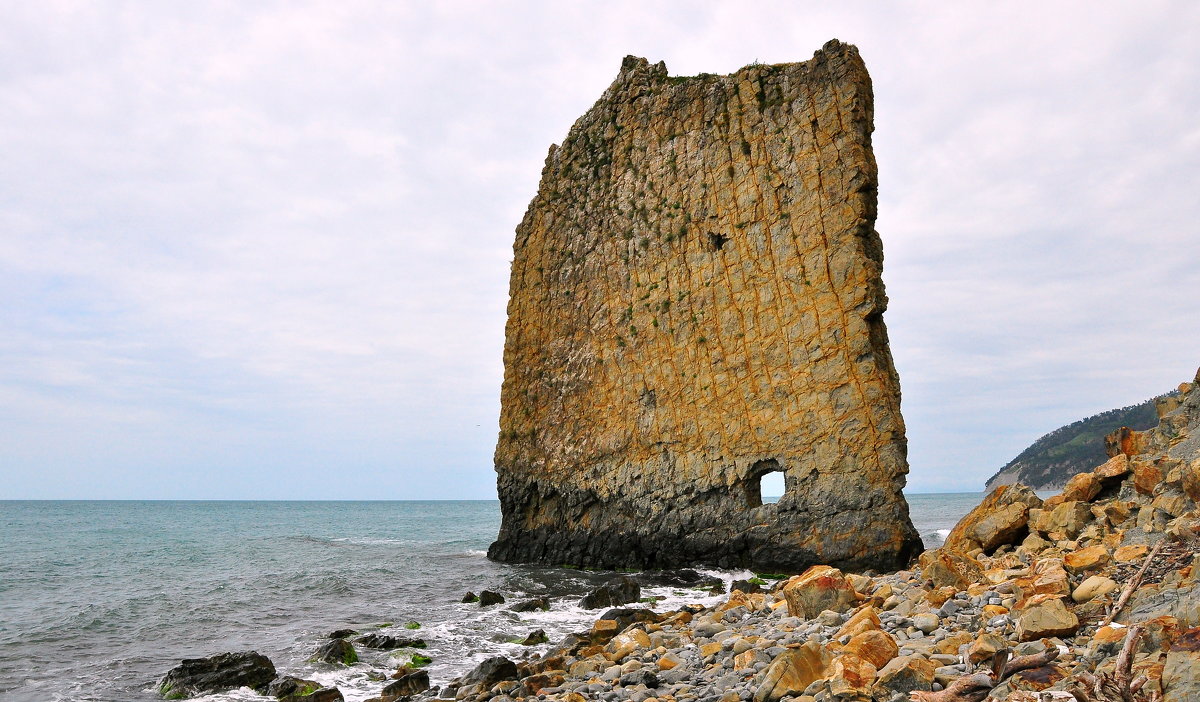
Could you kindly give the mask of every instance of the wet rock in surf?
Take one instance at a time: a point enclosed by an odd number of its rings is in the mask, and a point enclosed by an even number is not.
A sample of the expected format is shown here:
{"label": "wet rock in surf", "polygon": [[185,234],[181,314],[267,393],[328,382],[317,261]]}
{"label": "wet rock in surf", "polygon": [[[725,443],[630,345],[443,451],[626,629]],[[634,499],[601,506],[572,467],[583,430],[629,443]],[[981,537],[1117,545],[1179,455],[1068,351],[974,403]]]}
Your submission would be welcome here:
{"label": "wet rock in surf", "polygon": [[313,662],[322,662],[337,665],[351,665],[358,662],[358,656],[353,646],[344,639],[336,639],[323,644],[309,660]]}
{"label": "wet rock in surf", "polygon": [[323,688],[319,682],[285,675],[278,678],[271,682],[266,690],[266,694],[274,697],[283,702],[341,702],[344,698],[341,692],[335,687]]}
{"label": "wet rock in surf", "polygon": [[223,653],[207,658],[182,660],[180,665],[169,671],[159,683],[158,690],[165,699],[178,699],[215,692],[221,692],[242,687],[249,687],[257,691],[265,690],[276,676],[275,666],[268,658],[254,651]]}
{"label": "wet rock in surf", "polygon": [[329,633],[326,638],[331,639],[345,639],[358,633],[358,631],[353,629],[346,628],[344,629],[340,629]]}
{"label": "wet rock in surf", "polygon": [[485,660],[461,679],[460,686],[465,687],[472,685],[478,685],[483,688],[487,689],[500,682],[507,680],[516,680],[518,676],[517,665],[510,660],[502,656],[495,656]]}
{"label": "wet rock in surf", "polygon": [[338,688],[333,687],[319,689],[307,695],[292,695],[281,698],[279,698],[279,702],[344,702],[344,696]]}
{"label": "wet rock in surf", "polygon": [[580,606],[586,609],[596,609],[604,607],[611,607],[637,601],[641,595],[640,585],[632,578],[625,576],[620,576],[609,581],[594,590],[580,600]]}
{"label": "wet rock in surf", "polygon": [[616,631],[620,631],[632,624],[636,622],[652,622],[657,621],[658,617],[654,611],[648,609],[636,608],[614,608],[606,611],[600,616],[599,620],[608,620],[617,622]]}
{"label": "wet rock in surf", "polygon": [[739,590],[744,593],[748,594],[764,592],[762,586],[758,583],[742,579],[744,580],[734,580],[730,586],[730,591]]}
{"label": "wet rock in surf", "polygon": [[423,639],[413,638],[396,637],[377,633],[371,633],[360,637],[354,641],[362,647],[383,650],[391,650],[399,648],[426,648],[426,643]]}
{"label": "wet rock in surf", "polygon": [[505,602],[505,598],[498,593],[488,590],[484,590],[480,592],[479,601],[479,606],[484,607],[496,604],[501,604]]}
{"label": "wet rock in surf", "polygon": [[461,600],[462,603],[473,603],[479,601],[479,597],[474,593],[469,591],[464,594]]}
{"label": "wet rock in surf", "polygon": [[510,610],[514,612],[530,612],[539,610],[544,611],[549,610],[550,606],[549,599],[545,597],[539,597],[523,601],[512,606]]}
{"label": "wet rock in surf", "polygon": [[546,633],[543,629],[536,629],[529,633],[527,637],[519,642],[521,645],[530,646],[548,643],[549,639]]}
{"label": "wet rock in surf", "polygon": [[640,585],[647,587],[694,587],[707,588],[716,585],[722,585],[721,579],[710,575],[704,575],[691,568],[662,571],[654,571],[638,574],[636,578]]}
{"label": "wet rock in surf", "polygon": [[421,670],[415,670],[405,673],[384,687],[380,695],[381,702],[394,702],[425,691],[430,689],[430,679],[427,671]]}

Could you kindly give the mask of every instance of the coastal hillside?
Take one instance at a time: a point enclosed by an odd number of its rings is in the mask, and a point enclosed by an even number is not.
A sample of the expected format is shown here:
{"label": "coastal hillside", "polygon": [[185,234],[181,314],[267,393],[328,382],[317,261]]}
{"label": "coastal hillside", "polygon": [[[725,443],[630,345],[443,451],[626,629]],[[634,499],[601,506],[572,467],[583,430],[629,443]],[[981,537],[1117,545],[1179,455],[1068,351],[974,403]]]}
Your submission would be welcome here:
{"label": "coastal hillside", "polygon": [[1000,485],[1021,483],[1037,490],[1059,490],[1074,475],[1089,471],[1106,460],[1104,437],[1123,426],[1136,430],[1149,429],[1157,424],[1159,415],[1155,408],[1156,402],[1177,395],[1177,391],[1146,400],[1139,404],[1108,410],[1061,427],[1041,437],[1004,466],[987,481],[985,491],[990,492]]}

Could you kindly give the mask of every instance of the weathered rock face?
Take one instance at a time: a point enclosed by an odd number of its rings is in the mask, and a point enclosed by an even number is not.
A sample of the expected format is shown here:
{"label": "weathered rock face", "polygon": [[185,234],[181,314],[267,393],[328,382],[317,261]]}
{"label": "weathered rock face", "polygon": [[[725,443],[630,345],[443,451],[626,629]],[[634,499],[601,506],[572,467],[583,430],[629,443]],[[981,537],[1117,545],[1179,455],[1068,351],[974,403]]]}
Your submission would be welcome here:
{"label": "weathered rock face", "polygon": [[[665,66],[628,56],[617,79],[547,158],[538,193],[517,230],[506,340],[500,438],[495,455],[504,524],[488,555],[493,559],[615,567],[659,567],[698,563],[798,572],[816,562],[851,568],[903,566],[921,546],[901,494],[908,463],[898,384],[883,322],[882,248],[875,230],[877,172],[870,144],[873,105],[870,79],[855,47],[833,41],[804,63],[747,67],[730,76],[668,77]],[[773,470],[785,474],[786,493],[777,504],[761,504],[760,478]]]}

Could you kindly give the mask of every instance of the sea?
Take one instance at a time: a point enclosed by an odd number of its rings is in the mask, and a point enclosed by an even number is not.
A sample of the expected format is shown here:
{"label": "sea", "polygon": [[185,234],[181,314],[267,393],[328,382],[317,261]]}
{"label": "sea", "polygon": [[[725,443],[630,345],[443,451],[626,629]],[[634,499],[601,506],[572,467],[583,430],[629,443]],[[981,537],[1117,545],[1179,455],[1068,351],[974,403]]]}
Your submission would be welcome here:
{"label": "sea", "polygon": [[[182,659],[253,649],[271,658],[279,672],[338,686],[349,702],[378,695],[378,671],[406,664],[414,651],[432,659],[426,666],[434,685],[443,685],[487,657],[500,654],[516,659],[545,650],[513,642],[540,628],[552,642],[590,625],[599,612],[580,609],[578,599],[614,574],[559,567],[497,564],[485,557],[500,524],[498,501],[308,501],[0,501],[0,701],[122,702],[160,699],[155,690],[158,680]],[[423,638],[425,650],[372,651],[358,646],[361,663],[339,668],[307,662],[330,631],[347,628]],[[982,499],[982,493],[908,495],[911,516],[927,547],[939,545],[957,520]],[[716,602],[719,597],[696,588],[643,588],[643,596],[660,598],[657,609]],[[531,596],[550,596],[551,611],[514,614],[506,606]],[[465,592],[500,591],[508,603],[486,608],[461,601]],[[244,689],[197,698],[207,702],[269,699]],[[705,571],[728,582],[751,574],[743,571]]]}

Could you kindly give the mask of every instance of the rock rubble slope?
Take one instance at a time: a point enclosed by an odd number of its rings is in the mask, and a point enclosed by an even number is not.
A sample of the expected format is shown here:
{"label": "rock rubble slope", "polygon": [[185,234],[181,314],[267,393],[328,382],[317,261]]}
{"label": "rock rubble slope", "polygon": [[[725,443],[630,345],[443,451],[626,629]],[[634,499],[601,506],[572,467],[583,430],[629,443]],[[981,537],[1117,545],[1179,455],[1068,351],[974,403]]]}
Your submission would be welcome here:
{"label": "rock rubble slope", "polygon": [[443,698],[508,702],[524,700],[668,702],[980,702],[984,700],[1104,702],[1195,702],[1200,696],[1200,372],[1194,383],[1182,385],[1180,402],[1164,414],[1158,426],[1145,432],[1119,431],[1110,437],[1110,460],[1069,482],[1062,494],[1043,501],[1024,486],[1002,486],[958,524],[943,547],[923,552],[915,568],[882,575],[858,574],[819,564],[762,592],[735,591],[716,607],[693,606],[660,614],[619,609],[603,614],[591,630],[570,636],[548,652],[514,664],[501,679],[469,675],[439,691]]}
{"label": "rock rubble slope", "polygon": [[[856,48],[833,40],[804,63],[748,66],[729,76],[670,77],[664,65],[628,56],[611,86],[546,159],[539,190],[517,230],[511,277],[500,434],[495,456],[504,523],[488,554],[492,559],[601,567],[661,567],[701,563],[795,572],[815,563],[878,569],[901,567],[921,548],[901,493],[908,467],[899,388],[882,317],[887,302],[881,278],[882,245],[875,230],[877,171],[871,148],[873,102],[870,79]],[[777,504],[762,504],[759,479],[776,470],[785,474],[786,493]]]}

